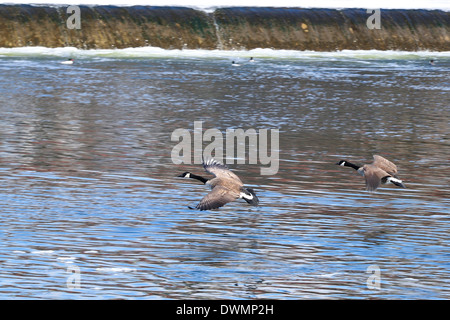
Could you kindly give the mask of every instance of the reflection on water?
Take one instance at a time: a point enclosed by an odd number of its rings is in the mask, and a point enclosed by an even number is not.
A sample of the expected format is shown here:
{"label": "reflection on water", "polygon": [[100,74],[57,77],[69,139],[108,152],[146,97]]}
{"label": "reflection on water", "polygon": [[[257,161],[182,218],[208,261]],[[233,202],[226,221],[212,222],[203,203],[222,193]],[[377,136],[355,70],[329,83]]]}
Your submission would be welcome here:
{"label": "reflection on water", "polygon": [[[126,59],[82,58],[69,68],[48,57],[4,57],[0,59],[0,264],[0,296],[4,298],[81,298],[174,299],[237,298],[253,299],[362,298],[438,299],[450,297],[450,267],[448,199],[449,119],[449,59],[443,57],[436,66],[430,67],[425,59],[364,59],[323,54],[305,59],[264,57],[249,65],[241,56],[242,67],[233,69],[223,54],[217,58],[188,56]],[[261,201],[257,209],[237,200],[216,211],[194,212],[186,207],[196,204],[208,189],[195,182],[173,177],[187,170],[203,174],[200,165],[173,165],[170,155],[175,143],[170,140],[171,134],[177,128],[193,129],[194,121],[203,121],[203,128],[280,129],[280,170],[275,176],[260,176],[260,165],[237,164],[230,165],[246,184],[255,188]],[[381,154],[396,163],[407,190],[385,185],[373,194],[364,192],[364,180],[352,170],[333,165],[342,158],[359,163],[370,162],[373,154]],[[381,290],[369,289],[367,268],[372,265],[380,267]],[[71,265],[80,268],[79,287],[70,288]]]}

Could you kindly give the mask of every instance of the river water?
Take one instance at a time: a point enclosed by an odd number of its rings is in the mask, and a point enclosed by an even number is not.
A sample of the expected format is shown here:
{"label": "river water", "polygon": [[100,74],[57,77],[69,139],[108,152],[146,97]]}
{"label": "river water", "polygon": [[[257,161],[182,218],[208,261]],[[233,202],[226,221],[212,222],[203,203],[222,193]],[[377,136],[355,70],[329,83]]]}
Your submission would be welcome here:
{"label": "river water", "polygon": [[[264,50],[242,51],[174,51],[154,49],[92,50],[30,48],[0,50],[0,299],[403,299],[450,299],[449,135],[450,53],[430,53],[358,51],[327,53]],[[177,143],[170,136],[179,127],[194,132],[194,121],[202,121],[203,130],[214,128],[224,132],[228,129],[279,129],[279,171],[274,175],[261,175],[262,162],[228,164],[260,197],[260,206],[254,209],[240,199],[214,211],[190,211],[208,190],[198,182],[174,177],[186,170],[207,176],[199,164],[175,164],[170,154]],[[386,184],[373,193],[365,192],[363,179],[353,169],[334,165],[343,158],[359,164],[371,162],[373,154],[380,154],[397,164],[405,189]],[[76,59],[73,65],[59,64],[68,57]],[[240,68],[231,66],[233,60],[241,64]],[[252,55],[256,62],[247,62]]]}

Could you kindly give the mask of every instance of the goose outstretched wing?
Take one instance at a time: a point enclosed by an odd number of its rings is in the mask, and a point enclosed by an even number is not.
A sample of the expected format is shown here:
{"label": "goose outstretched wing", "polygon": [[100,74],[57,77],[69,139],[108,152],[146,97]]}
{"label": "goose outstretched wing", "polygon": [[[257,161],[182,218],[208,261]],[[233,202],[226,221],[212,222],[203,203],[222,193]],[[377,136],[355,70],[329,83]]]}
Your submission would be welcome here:
{"label": "goose outstretched wing", "polygon": [[389,175],[389,174],[380,168],[373,165],[365,165],[364,164],[363,169],[366,185],[366,189],[369,191],[374,191],[380,186],[382,178]]}
{"label": "goose outstretched wing", "polygon": [[230,182],[232,181],[241,185],[242,185],[242,182],[238,176],[231,171],[230,171],[228,167],[220,162],[212,158],[203,162],[203,166],[206,171],[214,175],[219,179],[225,181],[229,180]]}
{"label": "goose outstretched wing", "polygon": [[239,193],[235,192],[234,191],[222,186],[216,186],[199,202],[195,209],[202,210],[207,210],[216,209],[223,206],[228,203],[233,201],[239,198]]}
{"label": "goose outstretched wing", "polygon": [[389,174],[393,176],[395,176],[397,173],[397,167],[395,164],[381,156],[377,155],[375,155],[373,156],[374,160],[372,164],[373,165],[383,170]]}

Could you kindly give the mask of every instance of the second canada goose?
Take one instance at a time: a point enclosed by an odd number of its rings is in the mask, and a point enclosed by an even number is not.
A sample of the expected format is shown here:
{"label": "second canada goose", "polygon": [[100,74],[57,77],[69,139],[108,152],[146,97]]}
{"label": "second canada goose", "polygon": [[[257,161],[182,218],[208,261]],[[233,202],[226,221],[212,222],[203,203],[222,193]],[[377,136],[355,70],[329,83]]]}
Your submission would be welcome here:
{"label": "second canada goose", "polygon": [[378,155],[373,155],[374,161],[370,164],[366,164],[362,166],[358,166],[345,160],[342,160],[335,164],[342,166],[346,166],[351,167],[357,171],[357,172],[365,177],[366,187],[367,191],[375,191],[380,185],[385,183],[390,182],[399,187],[406,188],[402,181],[397,177],[397,166],[393,163],[386,159]]}
{"label": "second canada goose", "polygon": [[249,188],[245,188],[242,182],[237,175],[230,171],[227,166],[218,161],[213,159],[208,160],[203,162],[203,166],[206,172],[213,174],[215,177],[211,179],[207,179],[189,172],[185,172],[177,177],[191,178],[198,180],[205,184],[210,185],[212,190],[198,203],[196,207],[190,209],[206,210],[215,209],[223,206],[227,203],[239,199],[243,199],[248,203],[256,207],[260,201],[253,190]]}

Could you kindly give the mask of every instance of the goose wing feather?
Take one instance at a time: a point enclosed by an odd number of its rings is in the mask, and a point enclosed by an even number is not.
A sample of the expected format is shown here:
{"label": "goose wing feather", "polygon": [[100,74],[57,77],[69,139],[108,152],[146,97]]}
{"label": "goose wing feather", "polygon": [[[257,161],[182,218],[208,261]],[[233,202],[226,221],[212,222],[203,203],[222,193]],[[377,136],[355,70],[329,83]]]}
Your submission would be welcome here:
{"label": "goose wing feather", "polygon": [[220,179],[231,180],[240,185],[244,185],[243,184],[239,177],[231,171],[230,171],[228,167],[220,162],[214,159],[210,159],[208,160],[203,162],[203,166],[205,170]]}
{"label": "goose wing feather", "polygon": [[380,186],[382,178],[388,175],[388,173],[376,166],[372,165],[365,165],[364,164],[363,169],[366,185],[366,189],[369,191],[374,191]]}
{"label": "goose wing feather", "polygon": [[223,206],[227,203],[231,202],[239,198],[239,194],[225,187],[221,186],[216,186],[202,199],[196,207],[196,209],[201,210],[209,210],[218,208]]}
{"label": "goose wing feather", "polygon": [[387,173],[393,176],[395,176],[397,173],[397,167],[395,164],[381,156],[377,155],[375,155],[373,156],[374,160],[372,164],[373,165],[383,170]]}

